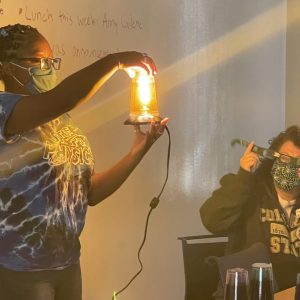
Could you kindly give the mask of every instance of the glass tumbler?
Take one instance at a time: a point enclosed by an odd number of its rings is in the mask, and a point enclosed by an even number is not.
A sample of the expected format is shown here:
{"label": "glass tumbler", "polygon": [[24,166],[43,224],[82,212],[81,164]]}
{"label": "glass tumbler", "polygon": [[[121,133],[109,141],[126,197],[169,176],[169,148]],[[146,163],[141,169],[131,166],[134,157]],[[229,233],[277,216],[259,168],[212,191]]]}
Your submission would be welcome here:
{"label": "glass tumbler", "polygon": [[251,300],[273,300],[274,298],[273,287],[273,279],[272,264],[260,263],[256,263],[252,265],[251,276],[251,282],[250,286],[251,294]]}
{"label": "glass tumbler", "polygon": [[242,268],[234,268],[232,269],[228,269],[226,275],[226,284],[224,296],[224,300],[249,300],[249,286],[248,271]]}

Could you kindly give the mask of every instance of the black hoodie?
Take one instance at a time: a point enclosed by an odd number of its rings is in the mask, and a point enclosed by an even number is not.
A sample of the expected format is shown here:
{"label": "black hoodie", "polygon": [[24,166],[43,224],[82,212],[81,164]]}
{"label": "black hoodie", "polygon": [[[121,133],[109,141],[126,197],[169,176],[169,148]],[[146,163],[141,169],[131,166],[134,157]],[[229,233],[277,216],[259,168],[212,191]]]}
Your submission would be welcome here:
{"label": "black hoodie", "polygon": [[300,271],[300,197],[295,203],[288,221],[279,202],[278,198],[270,172],[273,161],[265,161],[255,173],[251,173],[240,169],[238,173],[225,175],[220,181],[221,187],[213,192],[212,196],[204,203],[200,209],[200,213],[203,224],[211,233],[228,235],[229,240],[226,254],[230,254],[245,249],[257,242],[262,242],[268,247],[273,267],[274,275],[278,285],[278,289],[281,290],[288,288],[296,284],[296,276]]}

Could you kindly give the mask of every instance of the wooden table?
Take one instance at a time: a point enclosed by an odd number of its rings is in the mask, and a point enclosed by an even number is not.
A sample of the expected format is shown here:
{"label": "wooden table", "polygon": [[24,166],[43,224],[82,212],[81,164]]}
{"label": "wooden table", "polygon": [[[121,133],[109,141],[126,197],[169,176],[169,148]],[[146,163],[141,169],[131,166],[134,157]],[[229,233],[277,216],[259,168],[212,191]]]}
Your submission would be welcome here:
{"label": "wooden table", "polygon": [[294,300],[295,292],[295,287],[292,287],[290,288],[279,292],[274,295],[274,300]]}

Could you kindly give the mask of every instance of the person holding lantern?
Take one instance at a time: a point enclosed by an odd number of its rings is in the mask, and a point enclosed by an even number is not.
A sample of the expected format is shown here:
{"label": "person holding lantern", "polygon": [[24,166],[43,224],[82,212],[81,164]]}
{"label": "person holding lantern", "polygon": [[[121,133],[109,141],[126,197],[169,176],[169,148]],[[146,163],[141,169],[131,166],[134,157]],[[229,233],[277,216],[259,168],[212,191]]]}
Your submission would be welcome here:
{"label": "person holding lantern", "polygon": [[12,300],[81,300],[80,246],[79,237],[83,229],[87,207],[98,204],[118,189],[142,159],[155,141],[162,135],[168,119],[163,119],[160,123],[152,122],[149,130],[143,133],[138,125],[135,126],[134,141],[128,153],[111,168],[102,172],[95,172],[93,155],[87,139],[73,122],[67,112],[89,100],[117,70],[135,66],[143,69],[149,74],[155,74],[156,68],[152,59],[147,55],[134,51],[114,53],[100,59],[66,78],[58,85],[56,79],[56,71],[60,69],[61,59],[53,57],[49,43],[37,29],[27,25],[15,24],[0,28],[0,77],[6,89],[0,93],[0,235],[1,239],[0,252],[0,298]]}

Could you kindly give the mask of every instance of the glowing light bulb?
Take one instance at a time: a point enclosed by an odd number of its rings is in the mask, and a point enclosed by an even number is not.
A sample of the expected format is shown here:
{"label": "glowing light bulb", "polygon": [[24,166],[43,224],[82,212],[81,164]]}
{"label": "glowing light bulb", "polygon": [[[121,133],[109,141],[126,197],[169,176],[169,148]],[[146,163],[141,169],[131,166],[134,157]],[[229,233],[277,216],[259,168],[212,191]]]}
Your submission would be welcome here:
{"label": "glowing light bulb", "polygon": [[131,89],[130,112],[129,119],[124,124],[134,124],[138,123],[140,124],[144,124],[148,123],[152,121],[160,121],[161,119],[159,116],[157,101],[156,93],[154,76],[147,74],[144,70],[136,69],[131,69],[128,74],[132,75],[134,70],[134,77],[132,77]]}

